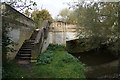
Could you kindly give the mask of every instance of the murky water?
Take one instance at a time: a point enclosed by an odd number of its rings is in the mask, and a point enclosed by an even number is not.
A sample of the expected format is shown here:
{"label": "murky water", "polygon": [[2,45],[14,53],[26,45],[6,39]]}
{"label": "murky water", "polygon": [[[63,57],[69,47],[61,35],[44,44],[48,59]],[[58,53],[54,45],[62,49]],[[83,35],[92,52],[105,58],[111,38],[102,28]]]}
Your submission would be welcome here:
{"label": "murky water", "polygon": [[114,76],[108,76],[111,75],[115,74],[118,75],[118,62],[119,64],[118,58],[112,55],[112,53],[111,55],[109,51],[106,50],[102,51],[104,50],[98,51],[91,50],[91,51],[79,53],[69,53],[73,55],[73,56],[77,56],[75,57],[79,58],[80,61],[86,65],[86,69],[85,72],[87,77],[90,78],[94,78],[98,77],[96,78],[100,77],[103,78],[101,77],[105,78],[103,77],[109,77],[111,78],[112,77]]}
{"label": "murky water", "polygon": [[77,56],[75,57],[79,58],[79,60],[89,66],[93,66],[103,64],[108,63],[117,59],[117,58],[112,55],[113,54],[105,53],[86,53],[80,54],[82,53],[77,53],[72,55]]}

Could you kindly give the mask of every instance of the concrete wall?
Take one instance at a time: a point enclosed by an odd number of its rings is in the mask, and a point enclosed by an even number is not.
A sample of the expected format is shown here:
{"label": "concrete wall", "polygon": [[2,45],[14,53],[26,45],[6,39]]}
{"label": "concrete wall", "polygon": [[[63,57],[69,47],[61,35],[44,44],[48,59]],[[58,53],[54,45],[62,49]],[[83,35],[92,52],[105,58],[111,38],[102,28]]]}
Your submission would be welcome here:
{"label": "concrete wall", "polygon": [[75,24],[71,24],[59,21],[57,22],[52,22],[51,26],[50,24],[50,29],[49,33],[50,43],[55,44],[57,44],[66,45],[66,41],[78,38],[76,37],[77,33],[76,31],[77,27]]}
{"label": "concrete wall", "polygon": [[9,52],[7,56],[9,59],[14,59],[17,53],[21,47],[24,41],[30,38],[31,34],[32,34],[34,29],[35,29],[35,25],[34,21],[33,21],[29,18],[24,15],[8,5],[4,4],[2,4],[2,11],[3,19],[2,17],[3,25],[6,25],[4,29],[6,29],[8,32],[8,36],[14,43],[14,45],[8,45],[11,47],[16,51],[12,52]]}

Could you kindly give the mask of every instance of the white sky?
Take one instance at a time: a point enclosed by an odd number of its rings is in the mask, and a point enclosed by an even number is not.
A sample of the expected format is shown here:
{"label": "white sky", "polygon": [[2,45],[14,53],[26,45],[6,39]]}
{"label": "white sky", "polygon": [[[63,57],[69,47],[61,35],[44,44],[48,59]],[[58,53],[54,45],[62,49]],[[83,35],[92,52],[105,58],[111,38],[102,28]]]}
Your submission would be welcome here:
{"label": "white sky", "polygon": [[[57,16],[60,11],[61,10],[65,8],[69,8],[70,7],[66,4],[63,3],[69,3],[70,2],[71,3],[75,1],[85,1],[83,0],[34,0],[37,4],[37,8],[41,10],[41,6],[43,10],[44,9],[45,9],[49,11],[49,12],[52,16],[54,18]],[[114,2],[119,0],[88,0],[93,2],[94,1],[103,1],[104,2],[105,1],[110,2]]]}
{"label": "white sky", "polygon": [[52,16],[54,18],[58,15],[59,11],[65,8],[69,8],[69,7],[66,3],[75,1],[79,1],[77,0],[35,0],[35,1],[37,4],[37,8],[41,10],[41,6],[43,10],[44,9],[45,9],[49,11],[49,12]]}
{"label": "white sky", "polygon": [[[44,9],[48,10],[49,12],[51,14],[53,18],[55,18],[63,8],[64,9],[64,8],[69,8],[69,6],[66,4],[69,3],[69,2],[72,3],[72,2],[76,2],[76,1],[84,1],[84,0],[32,0],[32,1],[35,1],[37,3],[37,9],[41,10],[41,8]],[[88,1],[110,1],[110,2],[118,1],[118,0],[88,0]],[[8,0],[2,0],[2,1],[8,1]],[[1,2],[1,0],[0,1]],[[29,1],[29,0],[28,0]],[[119,1],[120,1],[120,0]]]}

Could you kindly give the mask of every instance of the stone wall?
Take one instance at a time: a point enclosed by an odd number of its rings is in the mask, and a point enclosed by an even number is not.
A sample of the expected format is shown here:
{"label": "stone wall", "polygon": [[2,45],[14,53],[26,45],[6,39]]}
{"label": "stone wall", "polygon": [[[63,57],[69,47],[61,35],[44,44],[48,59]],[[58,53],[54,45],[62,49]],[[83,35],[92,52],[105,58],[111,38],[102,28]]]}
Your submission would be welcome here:
{"label": "stone wall", "polygon": [[50,41],[49,39],[50,43],[55,44],[57,44],[66,45],[66,41],[78,38],[76,37],[77,33],[76,31],[77,27],[75,24],[71,24],[60,21],[56,22],[52,22],[52,24],[50,26],[49,37]]}
{"label": "stone wall", "polygon": [[8,53],[7,56],[9,59],[14,59],[17,53],[25,40],[29,39],[31,35],[32,34],[34,29],[35,29],[35,25],[34,21],[24,15],[13,8],[6,4],[2,4],[1,8],[2,10],[2,17],[3,25],[5,25],[5,26],[4,30],[5,28],[8,32],[8,36],[14,43],[14,45],[8,45],[16,51],[10,52]]}

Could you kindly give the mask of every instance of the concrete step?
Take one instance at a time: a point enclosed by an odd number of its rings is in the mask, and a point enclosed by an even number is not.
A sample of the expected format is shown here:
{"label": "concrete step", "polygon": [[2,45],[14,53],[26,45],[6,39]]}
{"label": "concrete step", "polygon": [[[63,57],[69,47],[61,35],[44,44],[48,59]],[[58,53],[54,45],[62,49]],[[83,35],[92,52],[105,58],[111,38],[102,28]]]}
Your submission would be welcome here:
{"label": "concrete step", "polygon": [[31,57],[19,57],[19,60],[31,60]]}
{"label": "concrete step", "polygon": [[29,49],[23,48],[21,48],[20,51],[31,51],[31,49],[27,48]]}
{"label": "concrete step", "polygon": [[33,42],[35,41],[35,38],[31,38],[30,41]]}
{"label": "concrete step", "polygon": [[24,43],[23,47],[24,46],[26,46],[27,44],[27,46],[31,45],[32,47],[32,42],[28,43]]}
{"label": "concrete step", "polygon": [[23,47],[19,50],[26,50],[27,49],[28,50],[33,48],[31,47]]}
{"label": "concrete step", "polygon": [[19,51],[19,54],[31,54],[31,51]]}
{"label": "concrete step", "polygon": [[24,46],[33,46],[34,42],[32,43],[24,43]]}
{"label": "concrete step", "polygon": [[25,43],[32,43],[36,40],[34,39],[30,39],[29,41],[25,41]]}
{"label": "concrete step", "polygon": [[27,46],[22,46],[21,49],[30,49],[34,46],[29,46],[25,45]]}
{"label": "concrete step", "polygon": [[26,54],[28,53],[24,54],[18,54],[19,57],[31,57],[31,54]]}
{"label": "concrete step", "polygon": [[29,64],[30,62],[30,60],[18,60],[18,63],[21,64]]}
{"label": "concrete step", "polygon": [[31,51],[34,44],[34,42],[38,33],[38,31],[34,31],[32,35],[29,40],[26,40],[23,44],[16,57],[16,58],[18,61],[18,63],[23,64],[28,64],[31,60]]}
{"label": "concrete step", "polygon": [[20,48],[32,48],[34,46],[31,44],[29,45],[24,45]]}

